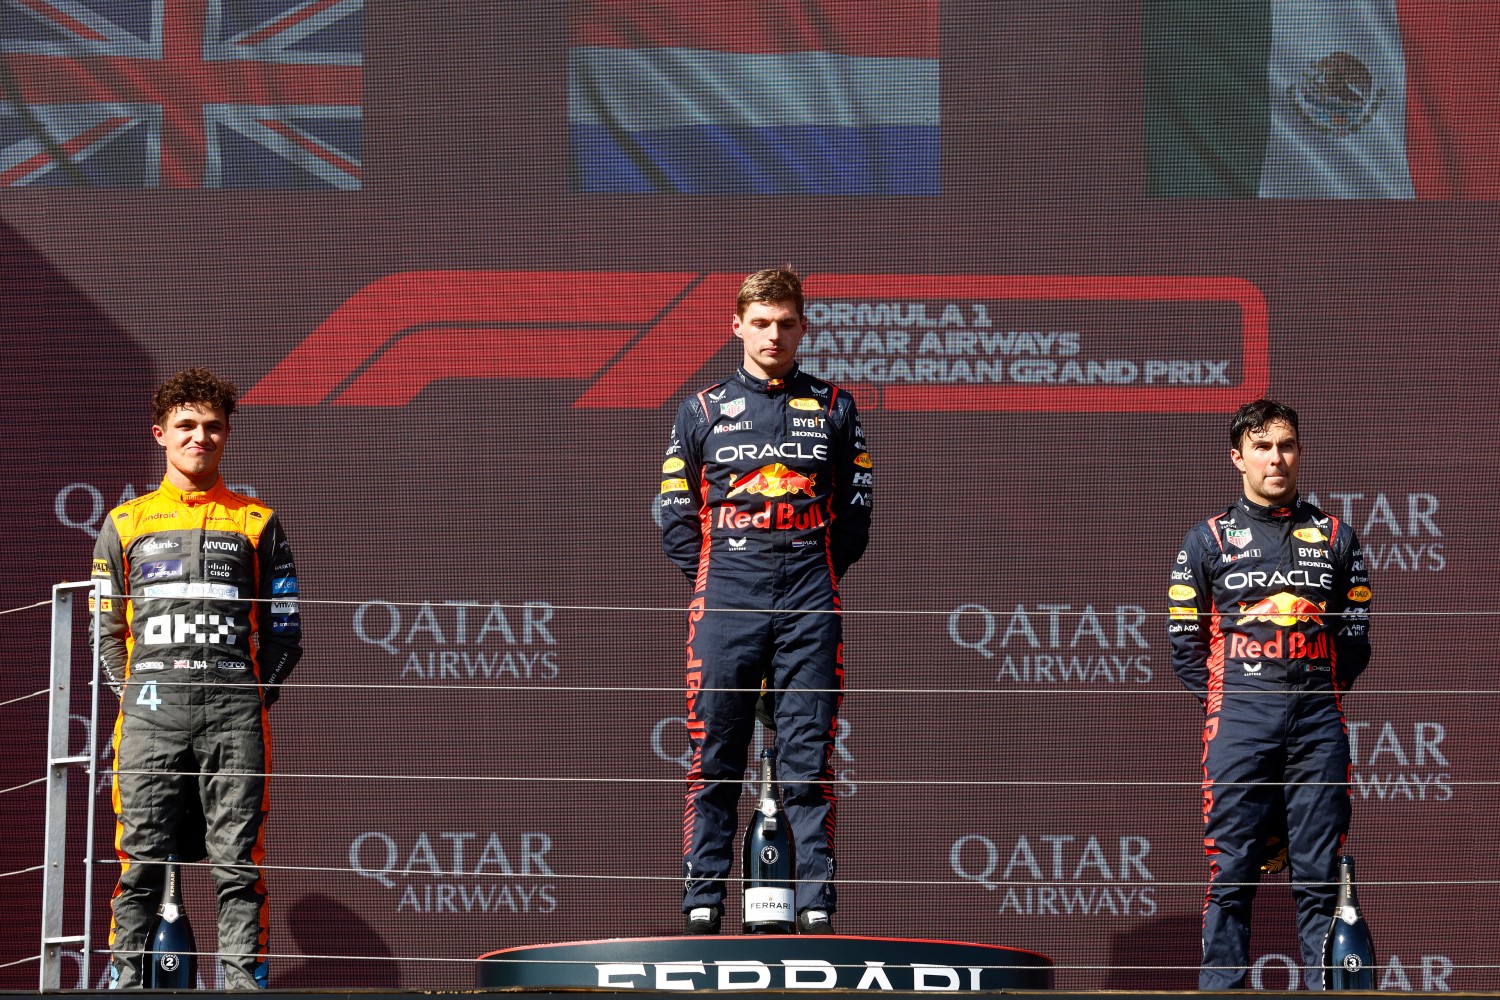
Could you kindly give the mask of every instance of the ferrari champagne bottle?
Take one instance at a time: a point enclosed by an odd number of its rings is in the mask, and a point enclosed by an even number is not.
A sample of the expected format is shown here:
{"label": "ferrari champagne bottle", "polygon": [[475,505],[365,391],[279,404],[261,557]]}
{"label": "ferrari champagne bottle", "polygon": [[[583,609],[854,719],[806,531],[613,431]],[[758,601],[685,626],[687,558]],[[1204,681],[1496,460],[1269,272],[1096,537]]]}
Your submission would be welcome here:
{"label": "ferrari champagne bottle", "polygon": [[1360,910],[1354,881],[1353,859],[1342,855],[1339,859],[1340,888],[1332,921],[1324,943],[1323,954],[1327,990],[1374,990],[1375,955],[1370,929]]}
{"label": "ferrari champagne bottle", "polygon": [[168,858],[162,900],[148,934],[148,949],[145,965],[144,986],[149,989],[194,989],[196,985],[196,944],[194,934],[183,904],[178,859],[174,856]]}
{"label": "ferrari champagne bottle", "polygon": [[747,827],[742,848],[742,864],[744,880],[744,933],[775,934],[795,934],[794,883],[795,873],[793,845],[788,824],[781,806],[775,776],[775,749],[767,748],[761,752],[761,789],[759,801]]}

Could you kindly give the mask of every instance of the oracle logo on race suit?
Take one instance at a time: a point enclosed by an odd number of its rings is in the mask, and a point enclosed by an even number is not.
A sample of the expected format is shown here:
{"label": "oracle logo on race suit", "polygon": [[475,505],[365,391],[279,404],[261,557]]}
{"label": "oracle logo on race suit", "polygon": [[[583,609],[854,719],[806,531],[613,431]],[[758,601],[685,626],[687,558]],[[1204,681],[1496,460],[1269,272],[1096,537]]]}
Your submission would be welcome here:
{"label": "oracle logo on race suit", "polygon": [[1347,721],[1350,748],[1353,787],[1361,802],[1370,804],[1431,803],[1447,802],[1455,797],[1449,754],[1442,746],[1448,735],[1446,724],[1436,721],[1400,722],[1383,720]]}
{"label": "oracle logo on race suit", "polygon": [[477,914],[549,915],[559,908],[559,897],[552,860],[553,837],[544,831],[420,831],[414,836],[367,829],[351,837],[347,855],[351,872],[386,889],[390,907],[397,915],[466,917]]}
{"label": "oracle logo on race suit", "polygon": [[361,642],[378,648],[399,662],[398,679],[413,684],[425,683],[491,681],[498,683],[554,680],[561,674],[552,622],[556,609],[551,603],[539,600],[511,603],[453,599],[406,603],[372,600],[359,604],[352,617],[352,631]]}
{"label": "oracle logo on race suit", "polygon": [[1447,568],[1444,534],[1438,523],[1439,497],[1431,492],[1388,493],[1381,491],[1355,490],[1329,490],[1306,494],[1306,499],[1356,530],[1369,570],[1388,572],[1441,572]]}
{"label": "oracle logo on race suit", "polygon": [[[1264,392],[1269,384],[1267,306],[1259,289],[1241,278],[1176,276],[900,275],[814,274],[806,279],[810,328],[805,361],[810,372],[829,374],[859,396],[864,407],[916,411],[989,411],[1222,412]],[[243,405],[405,406],[428,386],[446,379],[565,379],[585,383],[574,408],[656,409],[678,396],[725,342],[703,332],[724,328],[725,303],[733,302],[743,276],[737,273],[416,271],[382,277],[351,296],[240,400]],[[1160,357],[1161,344],[1145,347],[1162,303],[1204,309],[1196,340],[1214,337],[1213,356]],[[1041,319],[1001,328],[991,314],[1002,308],[1027,312],[1056,306],[1068,303],[1092,320],[1081,330],[1037,332]],[[1117,337],[1120,308],[1139,309],[1125,337]],[[846,338],[845,324],[859,324],[863,336]],[[903,301],[889,302],[891,288],[901,288]]]}
{"label": "oracle logo on race suit", "polygon": [[964,603],[948,615],[947,628],[950,641],[987,659],[999,659],[994,681],[1001,684],[1147,684],[1154,674],[1148,653],[1150,646],[1142,631],[1148,621],[1144,607],[1132,604],[1116,604],[1109,610],[1096,610],[1094,603],[1058,602],[1017,603],[1008,611],[997,611],[982,603]]}
{"label": "oracle logo on race suit", "polygon": [[1079,917],[1136,918],[1154,916],[1158,909],[1153,875],[1145,862],[1153,847],[1150,838],[1140,835],[1034,832],[1008,835],[965,834],[954,839],[949,850],[948,864],[956,876],[1000,894],[996,915],[1035,917]]}

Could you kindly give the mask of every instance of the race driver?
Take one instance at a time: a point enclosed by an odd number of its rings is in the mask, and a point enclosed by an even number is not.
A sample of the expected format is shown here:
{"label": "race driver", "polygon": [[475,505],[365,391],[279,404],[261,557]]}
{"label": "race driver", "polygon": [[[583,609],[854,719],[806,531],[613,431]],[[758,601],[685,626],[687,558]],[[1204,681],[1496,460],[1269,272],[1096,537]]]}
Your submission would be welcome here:
{"label": "race driver", "polygon": [[[152,433],[164,452],[167,470],[160,488],[111,510],[96,539],[92,575],[98,586],[99,654],[103,671],[121,700],[114,731],[116,842],[122,872],[112,900],[110,988],[141,987],[148,926],[160,900],[165,861],[173,855],[192,862],[206,849],[217,889],[218,940],[226,990],[267,987],[267,897],[261,869],[269,760],[268,710],[301,654],[297,572],[277,515],[260,501],[228,491],[218,473],[236,401],[236,387],[203,368],[178,372],[155,390]],[[207,829],[197,851],[187,831],[200,810]]]}
{"label": "race driver", "polygon": [[766,685],[796,866],[795,917],[800,933],[833,934],[836,802],[831,765],[843,680],[839,579],[865,551],[871,518],[872,466],[853,397],[835,386],[801,371],[794,359],[807,328],[801,279],[788,269],[750,274],[740,288],[731,327],[744,352],[735,375],[696,392],[680,405],[663,467],[660,501],[663,548],[694,586],[687,624],[687,717],[691,752],[683,827],[685,931],[696,934],[718,933],[759,689]]}
{"label": "race driver", "polygon": [[1230,459],[1241,474],[1243,494],[1234,504],[1192,526],[1177,554],[1169,585],[1169,629],[1174,669],[1184,685],[1198,696],[1204,707],[1202,801],[1210,881],[1204,906],[1200,990],[1240,989],[1247,975],[1251,907],[1269,842],[1283,817],[1306,989],[1322,988],[1321,950],[1333,916],[1337,886],[1337,860],[1350,823],[1350,749],[1340,698],[1368,664],[1370,585],[1359,542],[1350,526],[1299,498],[1296,487],[1301,454],[1297,414],[1291,407],[1263,398],[1240,407],[1230,422]]}

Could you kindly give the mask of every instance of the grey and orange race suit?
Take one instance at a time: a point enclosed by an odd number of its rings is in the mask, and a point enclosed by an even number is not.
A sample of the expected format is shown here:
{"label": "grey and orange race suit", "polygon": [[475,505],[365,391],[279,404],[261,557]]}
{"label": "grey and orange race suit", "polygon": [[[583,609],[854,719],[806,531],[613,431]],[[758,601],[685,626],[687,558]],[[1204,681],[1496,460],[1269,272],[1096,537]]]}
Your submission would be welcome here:
{"label": "grey and orange race suit", "polygon": [[[265,988],[267,981],[267,896],[261,868],[270,752],[266,711],[302,653],[297,576],[292,553],[275,513],[258,500],[230,492],[221,482],[205,492],[185,492],[169,484],[111,510],[96,541],[92,576],[98,585],[99,653],[104,673],[121,698],[114,730],[116,841],[122,872],[112,901],[111,986],[139,987],[149,922],[158,905],[166,858],[173,855],[192,862],[206,852],[216,884],[220,955],[227,989]],[[190,831],[199,811],[204,832],[201,846]]]}

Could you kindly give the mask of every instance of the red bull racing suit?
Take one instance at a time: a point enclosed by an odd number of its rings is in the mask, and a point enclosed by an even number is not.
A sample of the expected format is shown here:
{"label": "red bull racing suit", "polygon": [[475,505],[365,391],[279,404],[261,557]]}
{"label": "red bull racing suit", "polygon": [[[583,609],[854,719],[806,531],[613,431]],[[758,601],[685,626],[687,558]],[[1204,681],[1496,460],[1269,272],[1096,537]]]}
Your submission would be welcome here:
{"label": "red bull racing suit", "polygon": [[221,960],[228,990],[266,987],[267,897],[261,870],[270,750],[266,711],[301,654],[297,575],[291,551],[275,513],[259,501],[229,491],[221,482],[205,492],[185,492],[166,482],[157,490],[114,509],[103,524],[94,549],[93,577],[99,584],[99,651],[102,669],[122,700],[114,730],[116,843],[122,870],[113,901],[111,987],[139,987],[149,922],[159,902],[164,870],[158,863],[173,855],[197,861],[186,833],[200,807],[206,826],[203,843],[216,883]]}
{"label": "red bull racing suit", "polygon": [[1267,838],[1279,821],[1284,799],[1290,868],[1307,989],[1321,986],[1321,946],[1333,915],[1337,886],[1337,859],[1350,822],[1350,748],[1339,696],[1368,664],[1370,585],[1359,541],[1349,526],[1298,498],[1291,507],[1267,508],[1244,499],[1192,527],[1178,552],[1169,583],[1169,629],[1174,669],[1183,684],[1203,701],[1203,810],[1210,877],[1203,917],[1203,960],[1198,988],[1216,990],[1242,987],[1249,962],[1249,919]]}
{"label": "red bull racing suit", "polygon": [[691,751],[683,830],[685,895],[682,910],[722,905],[738,820],[737,809],[755,717],[756,691],[764,682],[771,688],[781,782],[796,855],[795,909],[834,910],[836,796],[831,784],[833,751],[843,679],[839,579],[866,549],[871,514],[872,468],[854,400],[849,394],[794,367],[785,379],[762,381],[740,368],[733,377],[697,392],[680,406],[663,468],[660,502],[663,548],[694,584],[687,625],[687,717]]}

